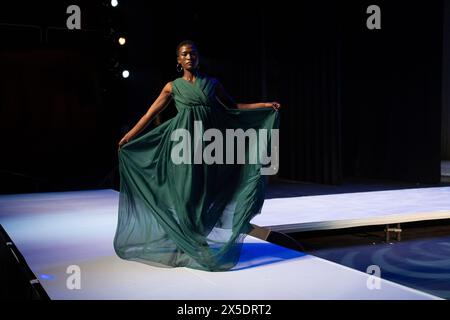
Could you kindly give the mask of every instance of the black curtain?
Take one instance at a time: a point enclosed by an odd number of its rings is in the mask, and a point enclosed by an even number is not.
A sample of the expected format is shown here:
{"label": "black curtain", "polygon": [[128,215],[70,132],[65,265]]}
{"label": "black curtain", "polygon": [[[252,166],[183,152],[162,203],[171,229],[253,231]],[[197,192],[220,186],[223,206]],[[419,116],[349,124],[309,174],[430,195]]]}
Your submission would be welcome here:
{"label": "black curtain", "polygon": [[[49,26],[65,27],[67,1],[55,6],[37,4],[24,10],[17,4],[15,14],[0,13],[0,22],[33,24],[41,26],[25,37],[15,26],[13,34],[3,25],[4,36],[1,64],[3,72],[0,88],[2,135],[8,137],[3,149],[8,152],[2,158],[2,169],[55,178],[61,188],[88,183],[90,188],[116,166],[116,143],[122,133],[135,124],[158,95],[165,83],[179,76],[176,71],[175,47],[180,40],[190,39],[198,42],[201,54],[201,70],[219,78],[232,96],[239,102],[276,101],[282,102],[280,140],[280,178],[328,184],[338,184],[348,177],[375,178],[434,183],[440,179],[439,165],[441,154],[448,158],[448,79],[447,44],[443,40],[448,23],[448,4],[441,0],[419,2],[414,5],[406,1],[377,1],[381,9],[382,30],[366,29],[367,8],[372,2],[361,0],[357,3],[328,0],[257,4],[234,1],[214,4],[195,2],[183,7],[183,2],[155,3],[142,1],[124,2],[109,12],[98,6],[89,7],[88,1],[81,1],[85,29],[97,29],[100,16],[112,24],[117,20],[113,12],[124,16],[128,41],[125,51],[129,54],[119,67],[130,69],[131,75],[125,82],[115,78],[106,88],[101,84],[107,52],[112,54],[111,43],[106,45],[95,35],[92,41],[69,39],[86,33],[53,32]],[[172,117],[176,111],[173,106],[163,113],[162,121]],[[21,148],[22,144],[30,139],[35,142],[27,148]],[[16,40],[25,47],[16,48],[10,44]],[[42,44],[47,34],[55,40]],[[39,153],[40,157],[29,162],[30,155]],[[109,89],[109,100],[102,94]],[[84,155],[91,155],[93,162]]]}
{"label": "black curtain", "polygon": [[440,179],[440,131],[442,52],[442,1],[421,1],[413,5],[405,1],[380,1],[382,30],[370,30],[365,27],[366,9],[371,2],[346,6],[347,18],[343,23],[342,81],[343,131],[343,146],[345,175],[367,178],[379,178],[424,183],[438,183]]}
{"label": "black curtain", "polygon": [[279,176],[287,179],[330,184],[338,184],[351,177],[385,179],[426,183],[438,183],[440,179],[441,97],[443,1],[422,2],[415,6],[405,1],[381,1],[377,3],[381,9],[381,30],[370,30],[366,27],[367,9],[372,2],[346,3],[325,0],[316,2],[302,2],[299,7],[266,7],[266,15],[271,17],[271,23],[266,26],[266,39],[268,62],[268,82],[269,96],[279,96],[286,107],[283,111],[281,121],[281,162]]}
{"label": "black curtain", "polygon": [[442,125],[441,134],[441,160],[450,160],[450,60],[450,5],[449,1],[444,1],[443,20],[444,18],[443,27],[443,55],[442,62],[443,60],[442,75],[442,118],[441,127]]}
{"label": "black curtain", "polygon": [[267,26],[267,54],[269,58],[268,81],[269,96],[277,97],[284,106],[281,113],[280,136],[280,166],[279,177],[291,180],[297,180],[328,184],[338,184],[342,182],[341,141],[340,60],[341,45],[337,3],[330,1],[320,1],[316,2],[304,2],[281,7],[266,7],[266,15],[271,17],[270,22]]}

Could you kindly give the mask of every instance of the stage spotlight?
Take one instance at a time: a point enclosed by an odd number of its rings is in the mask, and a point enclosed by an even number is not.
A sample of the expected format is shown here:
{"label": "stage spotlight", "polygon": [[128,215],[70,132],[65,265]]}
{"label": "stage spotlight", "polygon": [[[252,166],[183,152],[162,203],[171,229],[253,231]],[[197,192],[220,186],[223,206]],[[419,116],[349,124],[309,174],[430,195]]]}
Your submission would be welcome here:
{"label": "stage spotlight", "polygon": [[122,73],[122,77],[124,78],[128,78],[130,74],[128,70],[124,70]]}
{"label": "stage spotlight", "polygon": [[125,45],[126,41],[126,38],[125,37],[121,37],[118,39],[118,43],[121,45]]}
{"label": "stage spotlight", "polygon": [[118,1],[116,0],[111,0],[111,6],[114,7],[118,6]]}

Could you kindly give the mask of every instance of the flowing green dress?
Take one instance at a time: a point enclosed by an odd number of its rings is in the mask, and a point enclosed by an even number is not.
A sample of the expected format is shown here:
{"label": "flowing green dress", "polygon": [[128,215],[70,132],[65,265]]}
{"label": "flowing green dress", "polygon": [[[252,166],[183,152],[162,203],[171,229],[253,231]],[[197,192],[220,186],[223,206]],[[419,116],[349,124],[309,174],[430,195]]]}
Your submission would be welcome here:
{"label": "flowing green dress", "polygon": [[[195,136],[194,121],[201,121],[203,132],[212,128],[219,130],[225,139],[225,129],[265,129],[269,130],[278,128],[279,120],[279,113],[271,108],[244,110],[226,108],[215,97],[216,79],[198,73],[195,83],[191,83],[181,78],[174,80],[172,86],[172,95],[178,112],[176,116],[124,145],[119,152],[120,190],[117,227],[114,242],[114,248],[119,257],[158,266],[183,267],[212,271],[224,271],[233,268],[238,262],[244,237],[251,228],[250,221],[262,209],[267,176],[260,173],[261,163],[252,163],[247,159],[244,164],[238,162],[234,154],[234,163],[227,162],[224,154],[222,162],[207,164],[193,160],[189,163],[174,163],[171,158],[173,150],[182,140],[173,139],[174,130],[183,129]],[[197,138],[198,143],[184,144],[192,149],[191,160],[195,151],[194,148],[205,148],[212,142]],[[247,138],[246,156],[251,145]],[[223,152],[229,152],[223,140]],[[218,148],[212,155],[220,153]],[[266,152],[270,156],[270,146]],[[270,145],[270,133],[267,141]],[[180,151],[180,155],[189,154]]]}

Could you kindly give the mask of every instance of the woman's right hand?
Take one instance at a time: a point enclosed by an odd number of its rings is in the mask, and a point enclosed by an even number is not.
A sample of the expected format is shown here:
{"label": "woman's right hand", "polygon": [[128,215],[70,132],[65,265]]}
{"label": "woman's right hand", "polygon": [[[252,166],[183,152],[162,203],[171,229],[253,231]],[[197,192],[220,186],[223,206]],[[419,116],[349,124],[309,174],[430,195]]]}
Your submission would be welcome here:
{"label": "woman's right hand", "polygon": [[121,147],[125,144],[129,142],[131,140],[128,135],[127,133],[119,142],[118,145],[118,151],[120,151]]}

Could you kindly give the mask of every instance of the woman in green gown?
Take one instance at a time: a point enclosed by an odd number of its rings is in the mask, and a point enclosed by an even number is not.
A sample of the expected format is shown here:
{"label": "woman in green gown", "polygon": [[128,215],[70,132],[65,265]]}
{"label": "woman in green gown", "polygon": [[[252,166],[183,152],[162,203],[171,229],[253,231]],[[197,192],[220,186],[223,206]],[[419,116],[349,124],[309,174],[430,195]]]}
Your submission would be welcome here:
{"label": "woman in green gown", "polygon": [[[257,130],[266,128],[267,132],[278,128],[280,104],[276,102],[243,104],[232,100],[217,79],[198,72],[199,57],[196,45],[190,41],[183,41],[177,48],[177,67],[184,75],[166,84],[159,96],[140,120],[119,142],[119,154],[120,190],[117,228],[114,240],[114,248],[119,257],[158,266],[183,267],[212,271],[224,271],[233,268],[238,262],[244,237],[251,229],[250,220],[261,211],[264,199],[266,176],[261,174],[262,163],[238,163],[221,160],[219,156],[212,164],[201,160],[191,161],[185,156],[192,150],[197,156],[199,150],[206,150],[209,144],[204,137],[192,143],[184,141],[180,144],[186,148],[179,153],[184,161],[173,161],[174,150],[180,150],[179,132],[196,134],[212,129],[225,135],[227,129]],[[144,134],[138,135],[169,103],[173,98],[178,112],[176,116]],[[226,152],[230,153],[230,148],[214,149],[215,157]]]}

